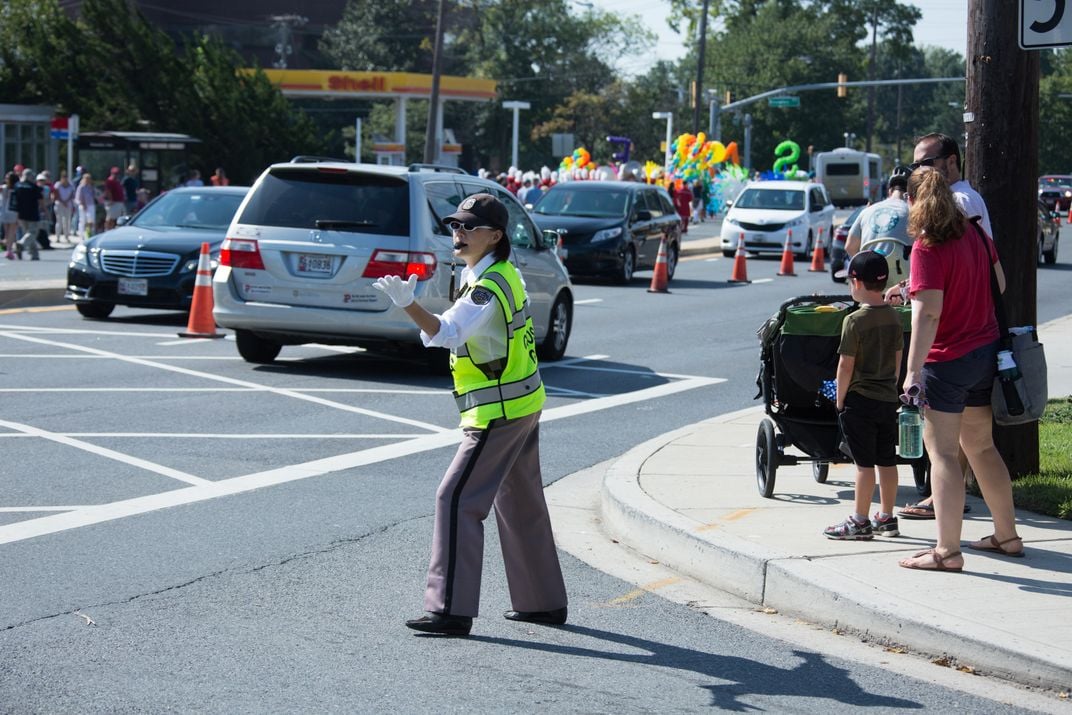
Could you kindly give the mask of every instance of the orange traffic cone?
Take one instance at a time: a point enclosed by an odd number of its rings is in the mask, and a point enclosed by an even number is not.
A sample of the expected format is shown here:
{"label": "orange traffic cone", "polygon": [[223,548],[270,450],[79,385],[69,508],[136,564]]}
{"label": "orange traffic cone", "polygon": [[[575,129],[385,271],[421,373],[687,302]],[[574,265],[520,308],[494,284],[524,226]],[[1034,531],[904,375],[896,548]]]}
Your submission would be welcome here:
{"label": "orange traffic cone", "polygon": [[202,242],[195,281],[192,304],[186,331],[177,333],[180,337],[203,338],[223,338],[224,334],[216,332],[216,327],[213,317],[213,302],[210,254],[210,247],[208,242]]}
{"label": "orange traffic cone", "polygon": [[735,255],[733,268],[731,277],[727,282],[734,283],[748,283],[752,282],[747,278],[745,242],[743,231],[740,235]]}
{"label": "orange traffic cone", "polygon": [[812,262],[808,272],[825,272],[825,257],[823,244],[822,227],[820,227],[815,248],[814,247]]}
{"label": "orange traffic cone", "polygon": [[782,255],[780,268],[777,276],[796,276],[794,268],[794,258],[791,245],[792,239],[792,229],[787,230],[787,237]]}
{"label": "orange traffic cone", "polygon": [[1069,212],[1068,215],[1067,220],[1071,225],[1072,223],[1072,204],[1070,204]]}
{"label": "orange traffic cone", "polygon": [[661,241],[651,283],[648,292],[651,293],[670,293],[667,287],[669,281],[666,242],[664,237]]}

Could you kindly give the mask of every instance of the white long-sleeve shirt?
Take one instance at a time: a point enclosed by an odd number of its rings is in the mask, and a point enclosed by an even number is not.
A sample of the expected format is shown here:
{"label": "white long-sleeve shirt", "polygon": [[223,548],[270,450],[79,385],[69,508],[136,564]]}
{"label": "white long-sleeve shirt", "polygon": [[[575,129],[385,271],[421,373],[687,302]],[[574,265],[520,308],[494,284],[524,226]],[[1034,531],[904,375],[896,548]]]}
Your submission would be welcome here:
{"label": "white long-sleeve shirt", "polygon": [[434,337],[421,330],[422,343],[427,347],[438,347],[454,349],[469,341],[474,362],[482,363],[505,356],[507,351],[506,320],[498,300],[493,299],[483,302],[474,302],[472,287],[486,269],[496,262],[494,255],[490,254],[480,260],[473,269],[466,267],[461,270],[460,281],[463,294],[445,313],[436,316],[440,323],[440,330]]}

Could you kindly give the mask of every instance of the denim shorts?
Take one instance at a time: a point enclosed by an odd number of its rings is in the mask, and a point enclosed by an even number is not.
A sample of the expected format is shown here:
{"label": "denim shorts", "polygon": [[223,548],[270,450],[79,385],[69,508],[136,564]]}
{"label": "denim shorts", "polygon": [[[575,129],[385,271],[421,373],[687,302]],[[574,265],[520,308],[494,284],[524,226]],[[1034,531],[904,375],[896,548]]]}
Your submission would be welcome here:
{"label": "denim shorts", "polygon": [[996,341],[980,347],[958,358],[949,361],[925,363],[921,375],[923,390],[929,409],[950,413],[962,413],[965,407],[976,407],[989,406],[996,369],[996,357],[1000,341]]}

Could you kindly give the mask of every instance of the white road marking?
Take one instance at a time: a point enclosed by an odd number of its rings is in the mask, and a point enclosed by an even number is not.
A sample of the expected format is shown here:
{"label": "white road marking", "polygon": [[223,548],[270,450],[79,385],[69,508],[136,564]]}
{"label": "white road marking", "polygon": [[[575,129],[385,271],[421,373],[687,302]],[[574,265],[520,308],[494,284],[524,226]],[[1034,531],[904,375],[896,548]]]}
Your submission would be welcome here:
{"label": "white road marking", "polygon": [[205,372],[200,372],[149,359],[125,356],[120,354],[80,345],[48,340],[28,335],[21,335],[8,332],[0,332],[0,336],[62,348],[130,363],[164,370],[199,378],[243,387],[252,388],[279,395],[306,401],[344,411],[400,423],[434,432],[446,432],[444,428],[428,423],[344,404],[309,395],[280,388],[276,388]]}
{"label": "white road marking", "polygon": [[[453,429],[392,444],[208,483],[101,505],[87,507],[74,511],[29,519],[0,527],[0,545],[15,542],[175,506],[194,503],[382,462],[421,452],[455,445],[460,439],[461,430]],[[552,408],[544,411],[541,421],[548,422],[660,397],[724,382],[721,378],[687,377],[679,382],[673,382],[629,393],[599,398],[578,404]]]}
{"label": "white road marking", "polygon": [[13,507],[0,507],[0,513],[21,513],[44,512],[66,512],[90,508],[89,506],[83,505],[72,505],[70,506],[35,506]]}
{"label": "white road marking", "polygon": [[753,284],[756,284],[773,282],[773,278],[764,278],[762,279],[757,279],[752,281]]}
{"label": "white road marking", "polygon": [[182,338],[180,339],[158,342],[154,344],[161,346],[169,346],[187,344],[196,344],[209,342],[213,339],[207,338]]}
{"label": "white road marking", "polygon": [[585,299],[579,300],[574,301],[574,305],[587,305],[599,303],[603,302],[603,299],[599,298],[593,298],[589,299]]}
{"label": "white road marking", "polygon": [[0,426],[20,432],[42,438],[102,456],[120,462],[197,486],[203,486],[212,485],[211,481],[193,475],[129,455],[41,429],[30,426],[4,420],[0,420]]}

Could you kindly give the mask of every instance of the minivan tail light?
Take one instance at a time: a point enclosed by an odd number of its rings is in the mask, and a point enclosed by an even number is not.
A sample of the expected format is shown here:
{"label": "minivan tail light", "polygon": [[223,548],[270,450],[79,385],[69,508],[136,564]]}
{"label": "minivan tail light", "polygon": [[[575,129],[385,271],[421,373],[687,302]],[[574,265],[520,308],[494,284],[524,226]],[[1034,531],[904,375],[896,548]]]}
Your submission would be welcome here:
{"label": "minivan tail light", "polygon": [[261,270],[265,269],[259,250],[258,242],[253,239],[226,238],[221,246],[219,258],[220,265],[236,268]]}
{"label": "minivan tail light", "polygon": [[434,274],[436,263],[435,254],[420,252],[412,252],[396,250],[376,249],[362,274],[363,278],[377,278],[389,275],[395,275],[405,279],[412,275],[416,275],[419,281],[429,280]]}

